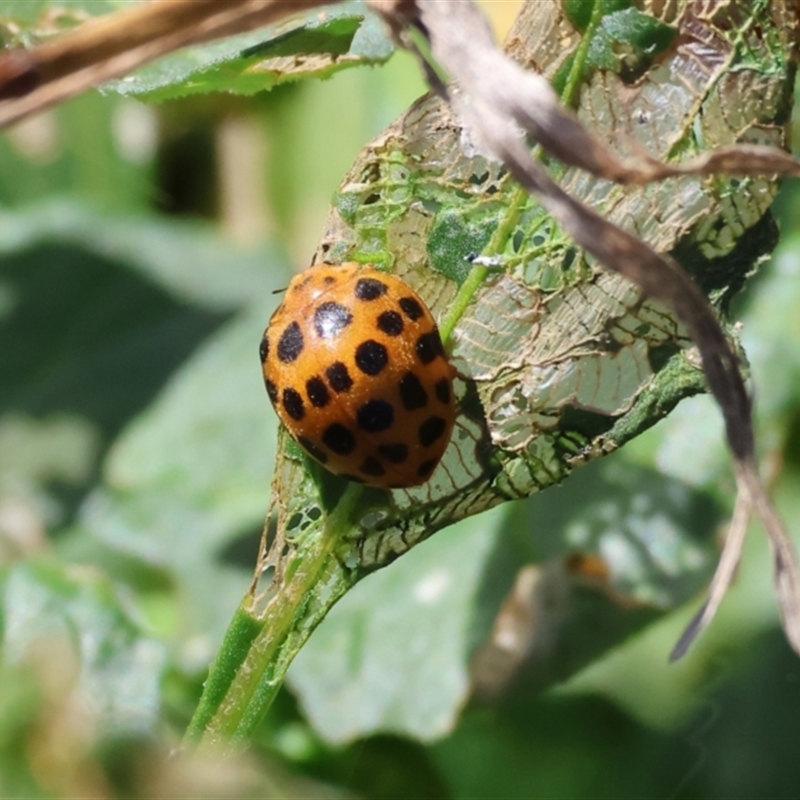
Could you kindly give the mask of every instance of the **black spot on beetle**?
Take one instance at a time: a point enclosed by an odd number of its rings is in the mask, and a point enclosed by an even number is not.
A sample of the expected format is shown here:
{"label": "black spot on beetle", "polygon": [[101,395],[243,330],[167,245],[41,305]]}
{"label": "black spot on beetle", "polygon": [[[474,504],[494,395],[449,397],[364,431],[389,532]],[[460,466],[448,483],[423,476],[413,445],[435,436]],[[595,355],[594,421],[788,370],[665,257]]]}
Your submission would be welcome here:
{"label": "black spot on beetle", "polygon": [[440,402],[444,404],[449,404],[451,395],[450,386],[450,381],[446,378],[441,378],[435,385],[435,393]]}
{"label": "black spot on beetle", "polygon": [[377,319],[377,327],[384,333],[390,336],[397,336],[402,333],[404,326],[402,318],[396,311],[389,310],[381,313]]}
{"label": "black spot on beetle", "polygon": [[337,335],[352,322],[353,317],[348,308],[334,301],[328,301],[319,305],[314,312],[314,326],[318,335],[323,339],[331,339]]}
{"label": "black spot on beetle", "polygon": [[322,435],[322,441],[330,450],[339,455],[349,455],[356,448],[356,441],[353,433],[344,426],[338,423],[333,423],[325,429]]}
{"label": "black spot on beetle", "polygon": [[379,477],[385,475],[385,469],[378,460],[373,457],[367,457],[358,469],[364,474],[375,477]]}
{"label": "black spot on beetle", "polygon": [[420,335],[416,343],[415,349],[418,357],[423,364],[429,364],[439,356],[444,356],[444,351],[439,334],[438,329],[434,327],[430,332]]}
{"label": "black spot on beetle", "polygon": [[328,456],[322,449],[318,447],[309,439],[303,436],[298,436],[297,439],[298,444],[312,457],[324,465],[328,460]]}
{"label": "black spot on beetle", "polygon": [[372,376],[378,375],[388,363],[388,353],[385,346],[373,340],[366,340],[357,347],[355,353],[355,360],[356,364],[361,371],[366,374]]}
{"label": "black spot on beetle", "polygon": [[315,376],[306,381],[306,393],[311,404],[318,408],[323,408],[330,402],[330,395],[324,382],[319,377]]}
{"label": "black spot on beetle", "polygon": [[302,352],[304,345],[304,341],[302,332],[298,323],[294,321],[287,326],[281,335],[277,347],[277,357],[283,363],[290,363],[296,360]]}
{"label": "black spot on beetle", "polygon": [[357,421],[359,428],[363,431],[372,433],[384,431],[392,426],[394,418],[394,411],[392,405],[386,401],[373,399],[366,402],[357,410]]}
{"label": "black spot on beetle", "polygon": [[326,368],[325,375],[333,391],[340,394],[349,391],[353,384],[352,380],[345,364],[338,360]]}
{"label": "black spot on beetle", "polygon": [[278,400],[278,391],[277,387],[273,381],[266,379],[265,382],[267,392],[270,399],[273,404],[277,404]]}
{"label": "black spot on beetle", "polygon": [[409,411],[424,407],[428,401],[428,396],[418,377],[412,372],[408,371],[401,379],[399,383],[400,396],[404,408]]}
{"label": "black spot on beetle", "polygon": [[409,449],[407,445],[403,443],[394,443],[379,446],[378,450],[383,457],[392,464],[402,464],[408,457],[409,453]]}
{"label": "black spot on beetle", "polygon": [[438,416],[431,416],[420,425],[418,432],[419,441],[422,446],[427,447],[436,442],[443,434],[446,428],[446,421],[442,418]]}
{"label": "black spot on beetle", "polygon": [[283,390],[282,400],[284,408],[289,416],[296,421],[302,420],[305,415],[305,411],[303,401],[301,396],[294,388],[288,387]]}
{"label": "black spot on beetle", "polygon": [[411,321],[415,321],[424,315],[424,311],[420,303],[414,297],[404,297],[399,300],[399,304],[401,308]]}
{"label": "black spot on beetle", "polygon": [[381,281],[374,278],[359,278],[355,285],[354,294],[357,299],[365,301],[371,301],[380,297],[386,293],[388,289],[387,285]]}
{"label": "black spot on beetle", "polygon": [[269,353],[269,342],[268,338],[265,334],[261,341],[259,348],[259,353],[261,362],[263,363],[267,360]]}
{"label": "black spot on beetle", "polygon": [[438,463],[438,459],[430,459],[421,463],[417,470],[417,475],[420,477],[428,477],[433,471]]}

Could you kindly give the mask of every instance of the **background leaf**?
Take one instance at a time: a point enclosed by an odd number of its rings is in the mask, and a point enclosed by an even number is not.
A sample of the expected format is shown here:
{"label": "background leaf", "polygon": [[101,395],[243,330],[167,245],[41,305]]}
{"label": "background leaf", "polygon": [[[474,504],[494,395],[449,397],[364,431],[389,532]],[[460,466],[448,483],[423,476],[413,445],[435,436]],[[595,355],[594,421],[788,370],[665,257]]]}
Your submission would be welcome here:
{"label": "background leaf", "polygon": [[[67,661],[51,665],[52,670],[66,673],[60,678],[69,681],[70,666],[75,672],[72,688],[76,702],[100,729],[101,737],[117,737],[138,733],[153,733],[160,713],[160,684],[166,664],[164,647],[143,634],[115,594],[112,584],[101,575],[61,569],[58,565],[40,562],[23,565],[9,574],[4,583],[3,615],[4,629],[3,645],[5,657],[10,664],[29,663],[35,658],[45,656],[48,648],[64,648]],[[69,665],[70,655],[75,664]]]}
{"label": "background leaf", "polygon": [[317,9],[299,15],[290,23],[260,29],[254,32],[184,49],[143,68],[132,75],[106,85],[106,89],[124,95],[137,95],[152,101],[217,91],[248,95],[270,89],[285,82],[313,78],[325,78],[348,67],[383,63],[391,56],[394,48],[378,18],[367,7],[364,0],[350,0],[321,11]]}
{"label": "background leaf", "polygon": [[469,692],[468,662],[470,653],[481,632],[475,629],[478,612],[485,561],[495,546],[506,512],[498,509],[478,518],[464,521],[414,551],[411,558],[374,575],[352,590],[339,604],[301,652],[290,670],[290,681],[315,728],[329,741],[338,743],[378,732],[399,734],[426,741],[450,731]]}

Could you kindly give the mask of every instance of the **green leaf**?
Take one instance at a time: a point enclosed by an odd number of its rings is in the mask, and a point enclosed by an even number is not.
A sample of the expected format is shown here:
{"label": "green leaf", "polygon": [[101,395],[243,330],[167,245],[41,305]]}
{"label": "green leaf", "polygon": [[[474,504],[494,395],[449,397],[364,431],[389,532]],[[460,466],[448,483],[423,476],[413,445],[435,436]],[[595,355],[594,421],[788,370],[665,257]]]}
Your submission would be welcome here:
{"label": "green leaf", "polygon": [[[240,305],[251,299],[257,280],[250,270],[258,264],[258,255],[237,261],[220,242],[197,226],[179,226],[141,221],[124,221],[92,213],[74,203],[54,203],[21,212],[0,214],[0,337],[16,346],[7,349],[0,363],[0,437],[9,447],[0,458],[0,471],[9,481],[21,482],[36,493],[61,482],[79,490],[95,477],[104,450],[123,425],[152,401],[174,370]],[[219,263],[229,264],[225,278],[217,270]]]}
{"label": "green leaf", "polygon": [[725,512],[707,492],[693,489],[682,481],[672,479],[653,469],[631,463],[622,452],[599,462],[593,462],[575,473],[563,487],[533,497],[520,507],[509,524],[512,529],[530,532],[531,548],[538,562],[572,552],[599,557],[608,569],[608,582],[620,595],[636,603],[661,608],[674,608],[703,587],[716,563],[717,551],[713,533],[725,518]]}
{"label": "green leaf", "polygon": [[369,577],[344,597],[307,643],[290,669],[289,679],[315,729],[330,741],[340,743],[377,732],[389,732],[425,740],[440,736],[451,730],[469,691],[468,661],[475,634],[473,626],[481,592],[485,563],[495,545],[506,511],[496,510],[451,527],[386,570]]}
{"label": "green leaf", "polygon": [[321,11],[317,9],[301,14],[290,31],[282,32],[284,26],[272,26],[219,41],[183,49],[139,70],[132,75],[105,85],[104,90],[156,100],[221,91],[250,96],[286,82],[312,78],[324,78],[351,66],[384,63],[395,49],[381,22],[362,0],[351,0]]}
{"label": "green leaf", "polygon": [[152,161],[156,144],[156,120],[153,110],[121,97],[104,98],[96,93],[87,93],[8,130],[0,141],[0,202],[4,207],[19,207],[63,195],[75,197],[109,211],[141,211],[152,202]]}
{"label": "green leaf", "polygon": [[25,737],[32,723],[43,711],[44,699],[36,675],[27,664],[10,665],[5,661],[0,661],[0,765],[0,794],[4,797],[27,797],[36,798],[44,795],[36,784],[28,768],[25,747]]}
{"label": "green leaf", "polygon": [[603,17],[590,43],[586,63],[587,69],[609,69],[624,75],[626,80],[632,82],[648,68],[658,56],[670,46],[677,34],[676,28],[665,24],[651,16],[634,8],[628,8]]}
{"label": "green leaf", "polygon": [[[3,596],[3,656],[8,663],[15,664],[34,659],[38,647],[67,646],[76,662],[73,666],[68,660],[51,666],[55,672],[63,668],[66,687],[75,693],[75,699],[105,736],[154,733],[160,714],[160,684],[166,661],[164,647],[145,635],[131,617],[108,579],[91,571],[59,566],[55,562],[25,562],[11,570],[5,581]],[[69,671],[74,668],[76,672],[73,683]]]}
{"label": "green leaf", "polygon": [[[226,547],[261,528],[277,427],[261,379],[257,348],[263,328],[279,298],[269,290],[287,285],[288,265],[269,247],[241,251],[214,234],[210,226],[112,217],[94,213],[76,203],[54,203],[31,210],[0,215],[0,336],[17,344],[0,363],[0,475],[4,486],[16,486],[15,496],[38,496],[35,507],[58,522],[84,500],[64,551],[96,559],[87,537],[116,553],[156,567],[176,582],[189,621],[181,637],[205,633],[205,649],[196,649],[191,666],[205,666],[247,582],[246,573],[226,562]],[[255,558],[255,542],[245,563]]]}
{"label": "green leaf", "polygon": [[572,25],[581,33],[585,33],[593,17],[601,17],[624,8],[630,5],[630,0],[562,0],[563,13]]}
{"label": "green leaf", "polygon": [[16,46],[20,45],[29,46],[80,23],[88,17],[106,14],[130,2],[129,0],[0,0],[0,35],[5,45]]}
{"label": "green leaf", "polygon": [[625,606],[649,611],[677,607],[706,584],[718,556],[714,534],[724,515],[712,496],[630,462],[622,452],[588,465],[557,490],[543,493],[513,508],[494,510],[444,531],[394,564],[353,588],[334,608],[297,657],[288,678],[315,729],[330,742],[339,743],[376,733],[394,733],[424,740],[439,738],[451,730],[471,691],[469,670],[474,648],[488,633],[489,618],[497,610],[517,571],[527,563],[564,565],[569,556],[596,557],[607,571],[594,592],[581,593],[562,569],[543,576],[541,587],[552,596],[537,613],[537,635],[525,670],[527,686],[541,688],[586,664],[641,625],[644,615],[622,612]]}
{"label": "green leaf", "polygon": [[[595,698],[578,701],[572,698],[516,699],[491,713],[481,710],[470,710],[453,736],[430,747],[432,760],[445,779],[452,796],[458,798],[501,797],[510,800],[527,800],[531,798],[589,798],[662,797],[665,779],[655,765],[661,766],[666,744],[658,733],[639,728],[609,703]],[[668,786],[674,785],[670,775]]]}
{"label": "green leaf", "polygon": [[[202,667],[210,658],[248,582],[247,572],[224,563],[224,551],[240,537],[259,531],[264,518],[271,464],[274,457],[276,424],[265,393],[259,367],[257,346],[269,309],[258,307],[225,327],[207,341],[181,369],[151,407],[117,440],[106,464],[104,484],[88,497],[79,516],[80,525],[116,551],[165,567],[177,582],[180,606],[185,617],[180,636],[185,640],[199,634],[202,638],[194,643],[193,667]],[[245,560],[248,571],[257,553],[255,539]]]}
{"label": "green leaf", "polygon": [[[800,330],[795,312],[800,299],[800,233],[795,231],[783,239],[773,257],[769,270],[750,295],[743,313],[743,342],[753,363],[753,372],[756,386],[765,388],[757,392],[755,407],[757,418],[764,424],[781,425],[800,401]],[[792,221],[786,218],[783,223],[787,225]]]}
{"label": "green leaf", "polygon": [[[588,80],[596,70],[610,70],[617,73],[628,83],[636,81],[673,42],[677,34],[674,17],[671,24],[632,7],[628,0],[563,0],[563,9],[566,16],[584,38],[581,48],[567,57],[552,78],[553,87],[562,94],[569,80],[572,84],[576,79]],[[575,74],[575,65],[579,66],[580,76]]]}

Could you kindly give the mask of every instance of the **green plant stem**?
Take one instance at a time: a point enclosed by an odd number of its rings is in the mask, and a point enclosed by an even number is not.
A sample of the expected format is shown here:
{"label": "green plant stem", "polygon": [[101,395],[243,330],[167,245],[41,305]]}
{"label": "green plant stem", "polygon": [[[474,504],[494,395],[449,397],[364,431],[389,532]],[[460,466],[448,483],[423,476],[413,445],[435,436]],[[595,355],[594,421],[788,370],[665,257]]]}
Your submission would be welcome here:
{"label": "green plant stem", "polygon": [[565,106],[574,107],[578,98],[578,90],[583,79],[590,45],[606,11],[605,4],[602,0],[595,0],[590,19],[575,53],[571,67],[561,95],[561,101]]}
{"label": "green plant stem", "polygon": [[[460,287],[450,308],[441,321],[439,327],[443,342],[447,343],[460,318],[491,270],[482,264],[475,264]],[[568,106],[574,105],[583,75],[589,47],[592,38],[604,15],[604,3],[596,0],[589,23],[576,52],[570,72],[561,95],[562,102]],[[529,198],[528,192],[518,185],[509,200],[506,213],[480,255],[493,256],[503,251],[514,232]],[[533,158],[541,158],[542,150],[538,145],[532,153]]]}
{"label": "green plant stem", "polygon": [[355,583],[355,575],[343,568],[336,553],[343,540],[343,534],[353,527],[352,514],[359,504],[363,491],[361,486],[351,483],[327,520],[324,535],[298,548],[285,566],[283,582],[271,599],[262,615],[256,614],[250,594],[243,600],[226,634],[218,657],[212,665],[200,702],[186,733],[186,743],[241,747],[249,741],[278,693],[290,664],[312,632],[342,595]]}
{"label": "green plant stem", "polygon": [[[482,264],[475,264],[460,287],[449,310],[441,321],[439,327],[443,342],[446,344],[456,325],[478,289],[492,270]],[[494,255],[502,251],[516,228],[528,199],[528,193],[523,189],[517,186],[509,202],[508,210],[494,232],[490,240],[482,251],[482,255]]]}
{"label": "green plant stem", "polygon": [[[482,264],[475,264],[460,287],[448,312],[443,318],[439,326],[443,342],[446,343],[459,320],[472,299],[474,294],[483,282],[491,270]],[[522,214],[528,195],[524,189],[517,187],[511,197],[507,211],[482,252],[482,255],[493,255],[502,251],[513,233]]]}

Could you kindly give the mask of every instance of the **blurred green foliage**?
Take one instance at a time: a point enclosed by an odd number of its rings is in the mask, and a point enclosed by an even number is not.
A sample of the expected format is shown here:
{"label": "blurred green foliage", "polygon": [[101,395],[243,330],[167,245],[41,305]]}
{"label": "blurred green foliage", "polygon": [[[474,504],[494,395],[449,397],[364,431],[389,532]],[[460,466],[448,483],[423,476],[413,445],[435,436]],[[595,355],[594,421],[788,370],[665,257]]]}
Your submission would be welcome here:
{"label": "blurred green foliage", "polygon": [[[147,106],[117,94],[87,95],[19,126],[0,142],[0,797],[155,796],[449,798],[780,798],[797,796],[800,666],[777,629],[765,541],[752,535],[738,582],[714,625],[683,663],[667,667],[666,655],[692,608],[669,616],[551,690],[530,663],[498,700],[471,701],[470,660],[522,566],[548,562],[548,542],[569,535],[588,552],[602,553],[623,529],[664,542],[657,565],[630,559],[631,571],[676,569],[668,544],[677,529],[705,540],[731,510],[732,486],[720,422],[709,398],[695,398],[621,451],[576,473],[563,487],[452,527],[352,590],[311,638],[249,756],[224,763],[168,760],[195,705],[206,668],[249,581],[268,495],[277,424],[265,398],[256,352],[260,334],[289,277],[310,255],[336,184],[360,147],[423,90],[413,61],[397,53],[385,68],[348,70],[326,82],[286,85],[251,100],[214,95]],[[781,511],[794,532],[800,525],[800,191],[787,183],[777,204],[783,235],[776,255],[735,303],[753,373],[761,454]],[[242,198],[265,215],[242,228],[233,210]],[[237,171],[234,156],[242,150],[258,170]],[[590,585],[585,603],[614,602]],[[697,569],[707,568],[708,551],[697,545]],[[641,600],[667,604],[657,593]]]}

